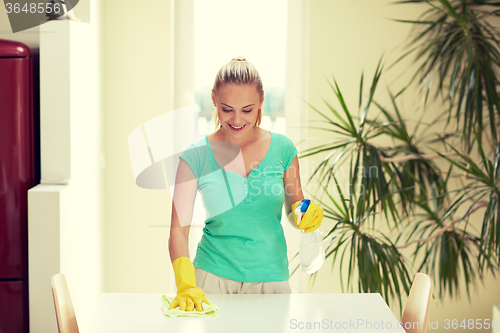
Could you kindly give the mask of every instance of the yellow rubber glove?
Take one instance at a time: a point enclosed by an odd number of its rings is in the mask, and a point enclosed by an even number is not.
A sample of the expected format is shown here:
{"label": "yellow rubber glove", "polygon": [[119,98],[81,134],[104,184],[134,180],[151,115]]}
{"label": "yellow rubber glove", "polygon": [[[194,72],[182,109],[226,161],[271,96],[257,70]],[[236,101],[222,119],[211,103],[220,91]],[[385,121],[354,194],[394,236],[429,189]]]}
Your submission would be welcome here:
{"label": "yellow rubber glove", "polygon": [[[319,228],[322,222],[323,218],[323,208],[319,206],[311,201],[305,213],[304,213],[298,226],[298,230],[304,230],[305,233],[311,232]],[[292,206],[292,212],[294,219],[295,226],[297,223],[297,216],[294,211],[301,201],[296,201]]]}
{"label": "yellow rubber glove", "polygon": [[196,286],[195,270],[193,265],[188,257],[179,257],[172,263],[175,275],[177,290],[177,295],[169,306],[169,310],[179,306],[179,309],[185,311],[192,311],[195,306],[197,311],[203,311],[202,302],[204,302],[210,305],[211,304],[207,299],[202,289]]}

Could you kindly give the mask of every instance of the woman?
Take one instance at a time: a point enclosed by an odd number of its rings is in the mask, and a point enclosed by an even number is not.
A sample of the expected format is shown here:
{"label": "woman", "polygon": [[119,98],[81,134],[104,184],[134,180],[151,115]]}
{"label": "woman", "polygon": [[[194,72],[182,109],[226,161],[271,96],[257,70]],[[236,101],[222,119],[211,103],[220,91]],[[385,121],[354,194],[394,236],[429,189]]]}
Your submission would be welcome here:
{"label": "woman", "polygon": [[[290,139],[283,135],[270,132],[259,127],[261,122],[264,93],[261,79],[255,67],[243,58],[235,58],[221,68],[217,75],[212,92],[216,131],[191,145],[180,157],[176,180],[169,246],[178,292],[170,307],[188,311],[202,311],[202,302],[210,304],[203,293],[290,293],[288,264],[286,244],[281,223],[282,208],[284,202],[289,221],[295,226],[297,217],[294,213],[296,206],[304,199],[300,182],[297,150]],[[194,201],[197,190],[201,193],[207,214],[202,238],[199,243],[193,264],[189,259],[188,236]],[[298,227],[306,232],[314,231],[321,225],[324,209],[311,202]]]}

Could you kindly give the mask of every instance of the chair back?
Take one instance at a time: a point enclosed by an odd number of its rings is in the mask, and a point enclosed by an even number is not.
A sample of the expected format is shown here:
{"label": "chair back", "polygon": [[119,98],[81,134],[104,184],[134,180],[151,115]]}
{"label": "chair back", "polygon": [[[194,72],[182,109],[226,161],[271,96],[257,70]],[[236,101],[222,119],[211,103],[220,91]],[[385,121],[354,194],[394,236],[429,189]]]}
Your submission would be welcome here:
{"label": "chair back", "polygon": [[407,333],[425,333],[428,326],[428,319],[433,287],[432,281],[428,275],[423,273],[417,273],[411,287],[409,295],[401,321],[404,328]]}
{"label": "chair back", "polygon": [[57,274],[52,277],[51,282],[52,290],[59,333],[79,333],[79,331],[76,319],[74,310],[66,280],[64,274]]}

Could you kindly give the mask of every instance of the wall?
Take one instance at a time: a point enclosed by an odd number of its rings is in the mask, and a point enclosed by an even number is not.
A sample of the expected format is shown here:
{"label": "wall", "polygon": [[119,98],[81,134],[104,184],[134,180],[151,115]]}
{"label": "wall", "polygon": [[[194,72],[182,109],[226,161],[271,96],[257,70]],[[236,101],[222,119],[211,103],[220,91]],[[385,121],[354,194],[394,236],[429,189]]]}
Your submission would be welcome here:
{"label": "wall", "polygon": [[87,17],[91,17],[91,23],[54,20],[39,27],[41,55],[41,92],[40,99],[41,127],[42,183],[29,191],[29,252],[30,326],[32,332],[57,332],[52,296],[50,290],[50,277],[57,273],[65,273],[79,325],[83,332],[103,287],[103,265],[102,236],[104,209],[103,187],[104,153],[102,105],[100,27],[101,9],[99,0],[89,0]]}
{"label": "wall", "polygon": [[[43,88],[49,92],[42,96],[42,112],[47,119],[42,128],[42,145],[52,140],[69,149],[50,151],[55,145],[48,144],[42,154],[46,162],[42,176],[66,179],[70,178],[70,185],[40,185],[30,193],[31,269],[30,283],[33,287],[30,301],[32,312],[32,332],[50,332],[57,331],[50,288],[50,275],[61,272],[66,275],[79,324],[83,331],[101,292],[168,292],[170,265],[167,248],[170,201],[167,191],[144,190],[136,186],[132,174],[128,152],[127,139],[132,130],[151,118],[171,110],[170,1],[156,1],[145,6],[141,3],[126,3],[118,1],[81,0],[74,13],[84,21],[72,24],[79,37],[61,46],[61,54],[54,54],[55,68],[66,66],[71,67],[71,75],[61,77],[47,73]],[[36,52],[40,44],[40,33],[54,37],[49,24],[12,34],[5,10],[0,10],[0,38],[17,40],[25,43]],[[53,90],[64,81],[70,95],[63,96],[67,112],[53,109],[61,105],[61,93]],[[70,48],[73,52],[65,63],[57,62]],[[62,170],[57,162],[61,158],[68,162]],[[89,12],[77,10],[85,7]]]}
{"label": "wall", "polygon": [[147,190],[136,186],[131,167],[128,149],[128,135],[136,128],[148,120],[171,110],[171,36],[171,9],[170,1],[152,0],[145,5],[141,2],[126,2],[115,0],[107,0],[104,4],[105,19],[103,23],[104,98],[106,145],[105,197],[106,205],[105,254],[105,292],[170,292],[169,276],[171,268],[167,245],[169,233],[170,207],[170,197],[166,190]]}
{"label": "wall", "polygon": [[[398,46],[406,42],[411,26],[395,22],[390,18],[405,19],[415,19],[422,10],[422,5],[395,5],[388,1],[357,0],[353,1],[329,0],[308,1],[310,6],[309,57],[309,77],[308,102],[323,111],[327,110],[322,97],[339,107],[334,95],[325,78],[332,80],[332,73],[335,77],[350,109],[357,113],[361,73],[364,69],[365,97],[377,64],[383,53],[386,67],[403,52]],[[485,285],[472,292],[472,299],[470,304],[463,290],[461,300],[452,300],[446,299],[442,302],[433,300],[430,317],[432,321],[439,320],[441,331],[444,319],[456,319],[460,322],[464,319],[483,319],[492,317],[492,304],[500,304],[500,281],[488,276],[485,280]],[[300,291],[316,293],[341,292],[338,267],[331,267],[331,260],[327,260],[317,277],[314,287],[310,288],[306,282]],[[386,72],[379,83],[377,98],[378,103],[387,105],[388,99],[384,88],[389,85],[395,89],[408,79],[412,73],[410,64],[406,62]],[[404,99],[404,116],[410,119],[414,119],[421,114],[416,112],[416,103],[411,91]],[[316,157],[301,161],[303,165],[307,165],[306,174],[311,174],[313,169],[318,165],[320,160]],[[325,132],[310,129],[307,137],[319,136],[326,137]],[[308,115],[311,120],[321,119],[317,113],[310,109]],[[323,231],[334,225],[329,221],[325,220]],[[431,108],[426,119],[435,117]],[[299,151],[307,149],[307,145],[298,146]],[[314,141],[315,146],[329,141]],[[376,113],[376,108],[371,108],[372,116]],[[400,73],[404,73],[400,79],[396,78]],[[399,319],[399,311],[395,311],[396,315]],[[440,111],[439,106],[433,111]]]}
{"label": "wall", "polygon": [[[102,87],[102,32],[103,15],[102,8],[103,1],[97,0],[88,0],[81,3],[83,9],[85,2],[90,12],[90,23],[82,22],[76,22],[86,37],[77,44],[77,40],[71,42],[74,53],[70,59],[73,70],[70,84],[72,88],[71,105],[71,148],[72,180],[70,185],[72,200],[71,215],[74,226],[74,242],[68,239],[64,240],[74,248],[74,257],[68,260],[67,267],[74,275],[74,286],[77,290],[75,306],[83,331],[87,320],[91,315],[104,284],[103,237],[105,219],[104,174],[106,162],[104,156],[105,149],[103,96]],[[76,7],[74,15],[79,15]]]}

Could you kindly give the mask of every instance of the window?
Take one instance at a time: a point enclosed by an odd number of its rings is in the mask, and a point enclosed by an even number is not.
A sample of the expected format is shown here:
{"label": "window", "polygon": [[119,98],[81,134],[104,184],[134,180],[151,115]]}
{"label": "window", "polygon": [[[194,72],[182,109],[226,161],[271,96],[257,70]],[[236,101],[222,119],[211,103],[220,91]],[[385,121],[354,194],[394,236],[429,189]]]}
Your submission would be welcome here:
{"label": "window", "polygon": [[286,61],[287,0],[256,0],[249,2],[230,0],[194,0],[194,80],[196,104],[199,108],[199,117],[203,136],[213,132],[212,116],[214,107],[211,98],[211,92],[216,74],[222,65],[239,56],[244,57],[256,67],[262,78],[265,94],[261,127],[274,132],[285,134],[284,101]]}

